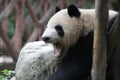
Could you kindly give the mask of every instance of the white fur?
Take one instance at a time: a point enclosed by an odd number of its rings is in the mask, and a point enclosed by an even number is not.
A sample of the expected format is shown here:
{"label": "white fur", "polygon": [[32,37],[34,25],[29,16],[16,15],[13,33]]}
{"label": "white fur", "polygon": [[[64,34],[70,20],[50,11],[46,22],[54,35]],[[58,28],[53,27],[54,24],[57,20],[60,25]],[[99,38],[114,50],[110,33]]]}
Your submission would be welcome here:
{"label": "white fur", "polygon": [[[75,43],[78,38],[81,31],[82,30],[80,26],[79,28],[80,25],[79,18],[71,17],[73,18],[69,17],[69,16],[66,10],[61,10],[61,11],[55,14],[49,21],[46,29],[42,37],[48,36],[47,37],[49,36],[53,41],[53,38],[57,40],[58,42],[59,40],[62,44],[66,44],[63,46],[69,46]],[[52,31],[55,30],[55,26],[57,25],[61,25],[63,29],[65,34],[63,38],[61,38],[57,35],[56,36],[55,33],[56,35],[58,33],[56,32],[53,33]],[[49,33],[49,31],[50,29],[51,31],[51,33]],[[72,40],[73,41],[70,40],[71,38]],[[54,35],[55,36],[52,36]]]}
{"label": "white fur", "polygon": [[[50,37],[50,42],[53,43],[57,41],[61,42],[61,43],[65,45],[63,46],[69,47],[76,43],[76,42],[81,34],[81,36],[83,36],[87,35],[89,31],[93,30],[94,25],[95,11],[94,9],[79,9],[80,13],[81,11],[81,16],[79,18],[71,17],[68,15],[67,10],[68,9],[64,9],[60,11],[54,15],[52,17],[49,21],[47,25],[47,27],[43,35],[41,36],[44,37]],[[61,25],[65,33],[64,37],[63,38],[59,37],[55,29],[56,24],[57,25]],[[109,19],[110,19],[116,15],[118,13],[114,11],[109,11],[110,14],[108,15],[110,16]]]}

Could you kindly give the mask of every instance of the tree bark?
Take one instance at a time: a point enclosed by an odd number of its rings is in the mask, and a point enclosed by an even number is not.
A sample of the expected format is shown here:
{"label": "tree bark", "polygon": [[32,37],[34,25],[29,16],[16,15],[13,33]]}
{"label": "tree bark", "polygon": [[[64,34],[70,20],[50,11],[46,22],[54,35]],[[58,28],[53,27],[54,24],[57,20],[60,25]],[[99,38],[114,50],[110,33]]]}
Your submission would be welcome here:
{"label": "tree bark", "polygon": [[[1,23],[1,26],[5,33],[6,34],[7,34],[7,30],[8,22],[8,17],[7,17],[3,19]],[[7,7],[8,3],[8,0],[4,0],[6,1],[3,1],[3,5],[2,10],[3,10]],[[4,43],[2,39],[0,37],[0,45],[3,46],[4,46]]]}
{"label": "tree bark", "polygon": [[107,58],[106,60],[107,50],[107,33],[106,29],[108,21],[108,7],[107,5],[108,1],[106,0],[96,0],[95,5],[95,9],[96,7],[95,12],[96,17],[95,15],[95,20],[94,35],[94,40],[93,53],[94,51],[93,58],[92,72],[91,74],[92,80],[105,80],[106,78],[106,69],[107,63],[106,65]]}
{"label": "tree bark", "polygon": [[[15,47],[10,47],[12,46],[10,41],[8,37],[5,33],[1,26],[0,27],[0,35],[4,42],[6,46],[9,51],[9,52],[12,56],[15,62],[16,60],[17,62],[18,55],[17,51],[13,48]],[[16,4],[18,0],[11,0],[11,1],[5,9],[1,12],[0,17],[0,23],[1,25],[1,21],[7,17],[9,16],[9,15],[12,11]]]}
{"label": "tree bark", "polygon": [[44,30],[44,28],[42,26],[41,28],[38,20],[33,10],[29,1],[29,0],[26,1],[26,6],[31,17],[35,25],[35,30],[33,35],[31,35],[33,36],[28,39],[28,42],[38,40],[36,39],[40,36],[39,35],[41,36]]}
{"label": "tree bark", "polygon": [[16,49],[18,53],[19,53],[22,46],[22,39],[24,27],[24,22],[23,13],[25,0],[21,0],[17,3],[19,4],[16,6],[16,27],[14,39],[15,39],[14,42],[15,49]]}
{"label": "tree bark", "polygon": [[[24,38],[26,38],[26,40],[30,37],[31,33],[30,28],[30,24],[32,21],[31,16],[29,14],[25,20],[25,27],[24,34]],[[42,7],[46,1],[44,0],[37,0],[33,7],[33,10],[36,16],[38,13],[41,14],[38,12],[42,12]]]}

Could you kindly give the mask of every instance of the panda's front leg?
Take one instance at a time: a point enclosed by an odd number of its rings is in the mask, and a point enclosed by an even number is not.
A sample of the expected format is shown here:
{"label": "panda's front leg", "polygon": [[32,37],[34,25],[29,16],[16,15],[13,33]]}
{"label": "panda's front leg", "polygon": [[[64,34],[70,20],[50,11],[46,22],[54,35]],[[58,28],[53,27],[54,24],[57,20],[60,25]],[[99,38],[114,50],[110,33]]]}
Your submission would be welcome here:
{"label": "panda's front leg", "polygon": [[73,63],[69,62],[71,63],[66,63],[64,64],[59,68],[50,76],[48,80],[90,80],[88,78],[90,75],[90,70],[87,70],[89,69],[84,66],[80,65],[76,64],[78,63]]}

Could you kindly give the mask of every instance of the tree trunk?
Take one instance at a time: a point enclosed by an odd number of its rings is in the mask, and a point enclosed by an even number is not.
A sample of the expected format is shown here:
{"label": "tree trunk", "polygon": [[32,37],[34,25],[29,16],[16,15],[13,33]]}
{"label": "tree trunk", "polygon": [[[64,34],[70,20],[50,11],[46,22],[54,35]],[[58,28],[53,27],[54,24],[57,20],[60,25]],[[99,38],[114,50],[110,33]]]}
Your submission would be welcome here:
{"label": "tree trunk", "polygon": [[93,53],[94,51],[93,58],[92,73],[91,75],[92,79],[93,80],[105,80],[106,78],[106,65],[107,67],[106,63],[107,59],[106,60],[107,48],[107,32],[105,28],[106,28],[108,21],[108,9],[107,2],[108,4],[107,0],[96,0],[95,5],[96,10],[95,13],[96,17],[95,15],[95,20],[94,35],[94,40]]}

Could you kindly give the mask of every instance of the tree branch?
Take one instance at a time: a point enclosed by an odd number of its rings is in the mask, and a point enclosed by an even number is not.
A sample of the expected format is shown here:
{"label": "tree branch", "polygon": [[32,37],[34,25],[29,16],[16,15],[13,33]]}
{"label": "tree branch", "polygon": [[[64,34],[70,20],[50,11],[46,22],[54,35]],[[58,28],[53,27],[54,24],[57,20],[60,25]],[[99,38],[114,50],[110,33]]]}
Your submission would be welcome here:
{"label": "tree branch", "polygon": [[0,36],[1,36],[3,40],[6,45],[6,47],[9,51],[9,54],[10,52],[13,58],[15,62],[16,60],[17,62],[18,54],[14,48],[13,46],[12,48],[12,46],[9,39],[2,28],[0,30]]}
{"label": "tree branch", "polygon": [[[41,36],[44,30],[44,28],[42,27],[40,27],[40,25],[36,16],[33,10],[32,9],[31,5],[29,1],[29,0],[26,1],[26,6],[33,21],[35,25],[35,30],[34,34],[35,32],[34,36],[32,35],[33,36],[28,39],[28,43],[30,41],[36,40],[40,34],[40,36]],[[34,38],[33,39],[33,37],[34,37]]]}
{"label": "tree branch", "polygon": [[24,28],[24,22],[23,13],[25,0],[21,0],[16,4],[18,4],[15,9],[16,11],[16,24],[15,33],[14,40],[15,38],[14,42],[15,50],[16,48],[17,52],[20,52],[20,50],[22,46],[22,39]]}
{"label": "tree branch", "polygon": [[[36,27],[31,36],[28,40],[27,42],[35,41],[40,35],[41,37],[44,30],[44,27],[41,26],[43,26],[47,23],[50,18],[55,12],[55,5],[53,4],[48,11],[48,13],[47,11],[45,15],[39,22],[38,24],[38,20],[34,13],[33,12],[31,7],[30,9],[30,5],[29,2],[26,2],[26,5],[32,18],[34,22]],[[36,18],[35,19],[35,17],[36,17]]]}
{"label": "tree branch", "polygon": [[[12,46],[9,39],[5,33],[1,26],[0,27],[0,36],[1,36],[3,40],[6,45],[7,48],[10,52],[15,62],[16,60],[17,62],[18,55],[17,51],[12,47],[10,46]],[[12,11],[15,6],[15,4],[16,4],[18,0],[11,0],[11,1],[8,5],[4,10],[5,11],[1,12],[0,17],[0,23],[1,25],[1,21],[9,16],[9,15]]]}
{"label": "tree branch", "polygon": [[0,17],[0,22],[5,18],[9,16],[9,15],[12,11],[13,9],[16,5],[14,4],[16,4],[18,0],[11,0],[11,1],[5,9],[5,10],[1,12]]}
{"label": "tree branch", "polygon": [[[29,14],[25,20],[25,27],[24,34],[26,35],[24,35],[27,40],[29,38],[31,34],[30,29],[30,24],[32,21],[31,16]],[[44,0],[37,0],[33,8],[33,10],[36,16],[37,13],[38,15],[38,12],[41,12],[42,7],[46,1]]]}

